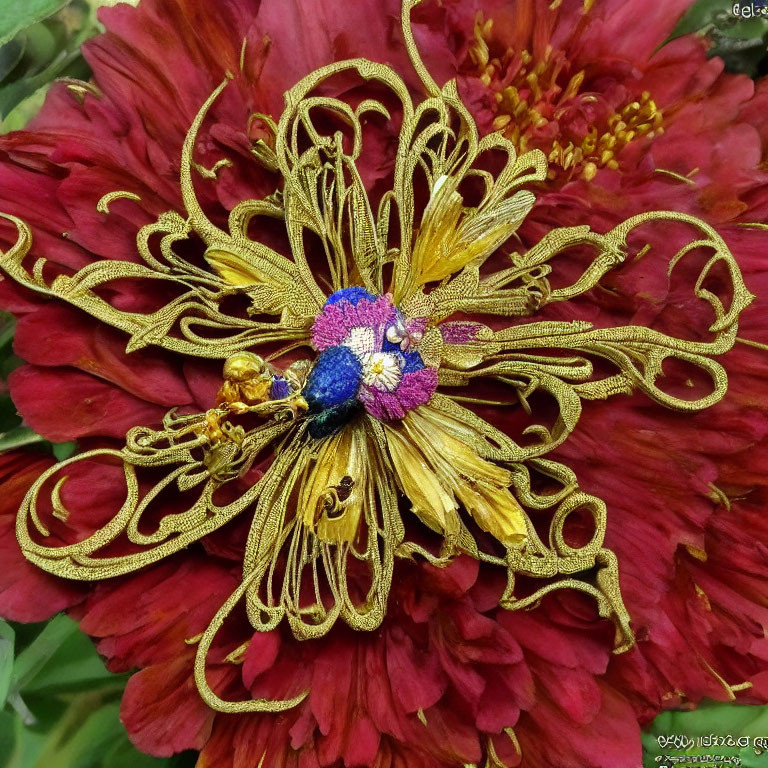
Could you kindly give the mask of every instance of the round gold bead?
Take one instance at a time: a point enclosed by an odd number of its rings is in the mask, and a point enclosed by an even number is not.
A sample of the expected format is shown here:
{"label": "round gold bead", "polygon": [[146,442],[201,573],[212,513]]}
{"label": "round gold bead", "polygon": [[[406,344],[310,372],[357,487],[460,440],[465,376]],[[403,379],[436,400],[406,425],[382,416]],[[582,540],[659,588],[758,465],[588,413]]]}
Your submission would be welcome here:
{"label": "round gold bead", "polygon": [[226,359],[223,370],[223,376],[225,380],[240,382],[247,381],[258,376],[264,372],[266,368],[266,364],[262,357],[254,353],[248,352],[238,352]]}

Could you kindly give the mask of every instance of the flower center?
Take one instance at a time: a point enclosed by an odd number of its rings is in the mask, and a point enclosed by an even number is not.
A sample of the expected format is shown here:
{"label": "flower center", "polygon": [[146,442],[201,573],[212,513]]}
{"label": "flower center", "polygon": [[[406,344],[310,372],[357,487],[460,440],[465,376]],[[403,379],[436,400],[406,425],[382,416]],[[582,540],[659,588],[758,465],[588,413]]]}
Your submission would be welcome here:
{"label": "flower center", "polygon": [[391,392],[396,389],[402,378],[402,367],[404,360],[404,356],[398,353],[384,352],[377,352],[366,355],[363,360],[362,377],[363,384],[383,390]]}
{"label": "flower center", "polygon": [[437,387],[437,372],[435,368],[426,366],[417,348],[423,336],[426,323],[424,318],[407,318],[395,304],[390,295],[374,295],[360,287],[350,287],[336,292],[328,298],[312,329],[312,344],[319,354],[308,377],[304,393],[312,419],[309,429],[311,436],[318,438],[331,434],[363,410],[378,420],[401,420],[408,411],[427,402]]}
{"label": "flower center", "polygon": [[[652,138],[663,133],[662,113],[646,90],[636,97],[612,100],[608,92],[584,91],[585,71],[572,72],[572,67],[565,53],[548,46],[538,60],[526,49],[518,51],[512,48],[497,52],[492,41],[492,19],[485,21],[479,13],[475,23],[475,39],[469,49],[470,70],[493,94],[494,127],[513,143],[520,154],[536,147],[548,155],[551,179],[580,175],[589,182],[600,168],[618,169],[620,152],[632,142],[643,137]],[[626,94],[626,87],[613,90]]]}

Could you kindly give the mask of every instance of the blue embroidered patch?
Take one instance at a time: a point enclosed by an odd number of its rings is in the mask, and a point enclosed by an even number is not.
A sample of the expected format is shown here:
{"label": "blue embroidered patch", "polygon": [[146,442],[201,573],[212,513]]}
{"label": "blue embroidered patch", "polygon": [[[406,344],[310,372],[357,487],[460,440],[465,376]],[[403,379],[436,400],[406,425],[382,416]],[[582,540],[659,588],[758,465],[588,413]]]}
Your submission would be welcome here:
{"label": "blue embroidered patch", "polygon": [[358,286],[354,286],[342,289],[335,292],[330,295],[325,302],[325,306],[337,303],[344,300],[355,306],[363,299],[374,301],[376,297],[363,288]]}
{"label": "blue embroidered patch", "polygon": [[291,387],[288,381],[282,377],[278,376],[273,378],[271,387],[270,396],[271,399],[275,400],[287,398],[291,393]]}
{"label": "blue embroidered patch", "polygon": [[350,348],[342,344],[326,350],[319,355],[309,376],[304,392],[311,413],[316,413],[341,404],[356,397],[361,380],[362,368],[360,360]]}

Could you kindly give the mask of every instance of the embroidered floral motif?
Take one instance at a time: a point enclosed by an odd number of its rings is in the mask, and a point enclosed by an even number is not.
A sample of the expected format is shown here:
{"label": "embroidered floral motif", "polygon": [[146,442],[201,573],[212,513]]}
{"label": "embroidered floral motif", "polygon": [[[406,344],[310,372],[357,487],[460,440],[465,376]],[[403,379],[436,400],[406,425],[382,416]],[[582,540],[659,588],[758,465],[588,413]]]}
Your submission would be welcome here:
{"label": "embroidered floral motif", "polygon": [[339,290],[330,296],[312,328],[312,346],[321,353],[316,361],[305,393],[312,413],[319,413],[319,417],[309,430],[314,436],[321,436],[339,426],[339,419],[351,416],[355,410],[355,403],[361,403],[370,415],[381,420],[402,419],[408,411],[429,401],[437,386],[437,370],[425,366],[417,349],[417,339],[423,336],[424,319],[407,320],[394,305],[391,296],[374,296],[358,286]]}

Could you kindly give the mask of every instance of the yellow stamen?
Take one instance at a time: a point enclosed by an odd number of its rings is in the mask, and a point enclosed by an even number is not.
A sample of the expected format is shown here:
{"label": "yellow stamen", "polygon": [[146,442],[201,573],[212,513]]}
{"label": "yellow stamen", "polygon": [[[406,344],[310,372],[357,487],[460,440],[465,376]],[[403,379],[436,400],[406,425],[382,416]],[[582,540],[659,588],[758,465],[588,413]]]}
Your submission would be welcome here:
{"label": "yellow stamen", "polygon": [[[494,92],[497,113],[493,121],[493,130],[501,130],[521,153],[527,150],[534,133],[546,127],[551,120],[561,120],[573,100],[598,101],[596,96],[580,93],[586,77],[583,70],[569,76],[567,61],[549,46],[536,62],[529,51],[508,49],[501,58],[493,58],[491,47],[492,20],[484,21],[482,15],[477,16],[474,31],[474,40],[470,47],[469,56],[481,81]],[[564,172],[568,177],[577,173],[589,182],[600,168],[618,169],[620,152],[638,138],[658,136],[663,132],[662,113],[647,90],[639,97],[618,106],[614,114],[607,118],[600,135],[594,127],[579,145],[563,147],[557,137],[553,139],[549,150],[534,141],[533,146],[538,146],[549,156],[553,178]],[[499,72],[508,71],[508,63],[518,67],[511,83],[497,86]],[[591,9],[592,0],[585,0],[585,14]],[[550,10],[556,10],[560,3],[556,0],[550,4]]]}

